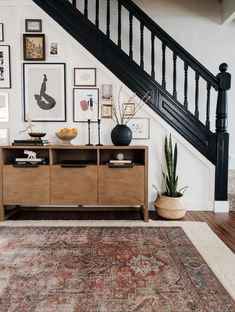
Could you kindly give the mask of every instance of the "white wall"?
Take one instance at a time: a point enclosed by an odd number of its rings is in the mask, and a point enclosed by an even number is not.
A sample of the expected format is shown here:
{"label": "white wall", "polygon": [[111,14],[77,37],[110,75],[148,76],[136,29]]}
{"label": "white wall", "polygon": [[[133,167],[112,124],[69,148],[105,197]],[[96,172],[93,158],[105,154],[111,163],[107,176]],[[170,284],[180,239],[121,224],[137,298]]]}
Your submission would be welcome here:
{"label": "white wall", "polygon": [[[23,22],[27,18],[41,18],[43,22],[43,32],[46,36],[46,45],[49,41],[56,40],[60,43],[60,57],[46,57],[46,62],[65,62],[67,67],[67,123],[35,123],[35,131],[46,131],[48,139],[55,143],[59,142],[54,133],[62,127],[76,127],[80,132],[74,144],[87,144],[87,130],[85,125],[72,122],[72,109],[73,67],[97,67],[97,84],[98,88],[103,83],[112,83],[116,94],[122,83],[89,53],[66,33],[62,28],[51,19],[31,1],[25,0],[18,1],[12,0],[0,0],[0,22],[4,22],[5,30],[5,43],[11,45],[12,73],[12,89],[2,91],[9,92],[10,116],[10,121],[7,125],[0,123],[1,128],[9,127],[11,140],[28,136],[17,133],[26,126],[23,120],[22,77],[23,51],[22,35],[25,31]],[[219,14],[219,8],[214,10],[202,4],[202,0],[200,6],[193,7],[188,5],[189,1],[178,1],[176,5],[173,1],[165,1],[138,1],[138,5],[145,5],[145,11],[151,16],[183,45],[209,68],[212,72],[217,73],[218,66],[223,60],[231,64],[230,69],[232,73],[232,51],[227,51],[222,45],[220,41],[226,33],[227,38],[233,38],[234,29],[229,27],[223,30],[216,21]],[[150,140],[133,140],[132,145],[148,145],[150,150],[149,165],[149,198],[150,202],[157,196],[151,186],[153,183],[161,185],[161,166],[164,162],[163,157],[163,143],[166,133],[172,132],[173,140],[179,144],[179,186],[189,185],[189,189],[186,193],[186,200],[188,204],[188,210],[212,210],[214,194],[214,167],[160,118],[147,107],[137,115],[150,117]],[[110,132],[114,125],[112,121],[102,120],[102,143],[111,145]],[[122,100],[124,101],[133,93],[124,86]],[[97,144],[97,135],[96,130],[93,126],[92,143]],[[232,39],[229,44],[232,48]],[[191,41],[192,32],[194,37]]]}

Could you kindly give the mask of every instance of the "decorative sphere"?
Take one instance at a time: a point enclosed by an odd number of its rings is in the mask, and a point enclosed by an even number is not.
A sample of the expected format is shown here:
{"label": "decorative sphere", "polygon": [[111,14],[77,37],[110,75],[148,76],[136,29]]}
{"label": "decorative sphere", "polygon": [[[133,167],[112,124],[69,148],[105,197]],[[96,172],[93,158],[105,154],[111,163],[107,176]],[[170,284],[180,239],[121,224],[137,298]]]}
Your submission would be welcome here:
{"label": "decorative sphere", "polygon": [[117,160],[123,160],[124,158],[124,154],[122,153],[118,153],[116,156]]}

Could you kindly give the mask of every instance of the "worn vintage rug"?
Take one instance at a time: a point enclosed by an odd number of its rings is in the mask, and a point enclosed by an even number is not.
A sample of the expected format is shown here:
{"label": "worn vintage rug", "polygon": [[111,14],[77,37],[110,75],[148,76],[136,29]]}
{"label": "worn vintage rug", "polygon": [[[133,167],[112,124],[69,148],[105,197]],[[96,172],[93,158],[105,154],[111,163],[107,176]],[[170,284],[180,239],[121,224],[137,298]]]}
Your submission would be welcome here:
{"label": "worn vintage rug", "polygon": [[126,312],[131,311],[150,312],[222,311],[227,312],[234,311],[233,300],[229,295],[198,252],[181,227],[66,227],[62,226],[52,227],[8,227],[0,226],[0,311],[35,312]]}

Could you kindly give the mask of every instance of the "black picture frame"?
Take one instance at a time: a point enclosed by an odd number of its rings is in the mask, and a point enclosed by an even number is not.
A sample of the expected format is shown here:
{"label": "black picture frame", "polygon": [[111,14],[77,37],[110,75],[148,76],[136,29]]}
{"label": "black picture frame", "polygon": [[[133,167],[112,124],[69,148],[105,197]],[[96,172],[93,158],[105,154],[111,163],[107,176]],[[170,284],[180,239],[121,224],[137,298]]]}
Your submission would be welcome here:
{"label": "black picture frame", "polygon": [[26,19],[25,22],[25,32],[42,32],[42,20],[40,19]]}
{"label": "black picture frame", "polygon": [[8,45],[0,45],[0,89],[10,89],[11,87],[11,65],[10,46]]}
{"label": "black picture frame", "polygon": [[[99,118],[99,88],[73,88],[73,122],[75,122],[86,123],[89,119],[92,123],[96,122]],[[85,109],[82,108],[81,101],[83,101],[85,106],[87,103],[87,108]],[[92,110],[91,107],[90,100],[92,97]]]}
{"label": "black picture frame", "polygon": [[27,121],[27,116],[28,114],[33,122],[64,122],[67,120],[66,105],[66,63],[23,63],[23,91],[24,113],[24,121]]}
{"label": "black picture frame", "polygon": [[23,50],[24,60],[27,61],[45,61],[45,35],[43,34],[23,34]]}
{"label": "black picture frame", "polygon": [[4,40],[4,24],[2,23],[0,23],[0,42],[3,42]]}

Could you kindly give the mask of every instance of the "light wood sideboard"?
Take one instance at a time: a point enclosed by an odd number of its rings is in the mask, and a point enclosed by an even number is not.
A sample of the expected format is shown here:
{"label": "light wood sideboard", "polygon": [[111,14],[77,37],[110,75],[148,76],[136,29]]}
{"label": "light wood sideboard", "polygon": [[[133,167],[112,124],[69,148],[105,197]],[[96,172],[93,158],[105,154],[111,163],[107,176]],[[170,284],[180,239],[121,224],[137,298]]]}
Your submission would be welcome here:
{"label": "light wood sideboard", "polygon": [[[113,146],[106,146],[52,145],[50,146],[3,146],[0,150],[0,186],[1,190],[0,197],[0,221],[5,220],[21,206],[39,206],[46,205],[49,210],[52,206],[54,211],[57,205],[63,205],[92,206],[99,208],[118,206],[139,207],[143,213],[144,221],[148,221],[148,148],[145,146],[129,146],[125,147]],[[37,153],[37,157],[46,159],[45,163],[36,167],[14,167],[15,159],[25,157],[24,152],[26,149]],[[110,159],[115,159],[118,153],[123,153],[125,158],[131,160],[134,164],[133,168],[118,167],[112,168],[107,165]],[[84,167],[64,167],[60,165],[65,161],[79,161],[84,162]]]}

